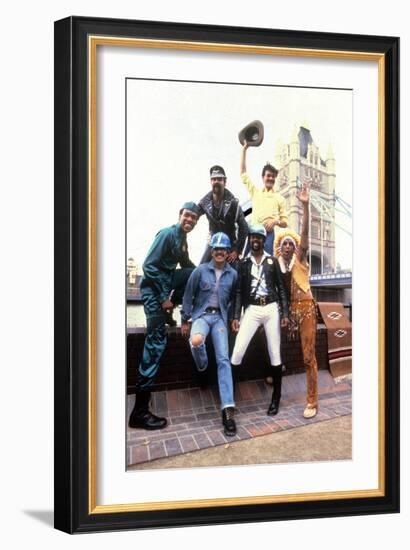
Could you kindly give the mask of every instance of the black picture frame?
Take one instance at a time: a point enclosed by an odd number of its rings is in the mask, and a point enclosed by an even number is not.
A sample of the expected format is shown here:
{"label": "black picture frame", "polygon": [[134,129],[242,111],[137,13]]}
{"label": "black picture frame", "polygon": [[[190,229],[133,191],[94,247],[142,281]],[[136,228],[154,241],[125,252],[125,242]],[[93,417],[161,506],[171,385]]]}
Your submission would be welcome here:
{"label": "black picture frame", "polygon": [[[105,19],[82,17],[69,17],[55,23],[55,386],[55,527],[68,533],[280,520],[399,512],[399,203],[399,39],[395,37],[369,36],[157,22]],[[382,407],[385,430],[383,472],[384,484],[379,496],[318,499],[282,502],[133,511],[126,508],[96,509],[90,484],[93,464],[90,452],[90,434],[93,430],[90,399],[95,391],[90,374],[91,349],[90,340],[94,323],[90,285],[97,274],[90,272],[90,255],[94,254],[91,237],[97,221],[90,206],[93,196],[90,192],[89,169],[93,151],[89,146],[90,131],[89,120],[89,36],[119,37],[182,42],[299,49],[321,52],[358,52],[376,54],[383,64],[383,105],[384,126],[383,145],[384,169],[381,176],[384,182],[382,201],[384,218],[384,286],[384,355],[383,362],[384,400]]]}

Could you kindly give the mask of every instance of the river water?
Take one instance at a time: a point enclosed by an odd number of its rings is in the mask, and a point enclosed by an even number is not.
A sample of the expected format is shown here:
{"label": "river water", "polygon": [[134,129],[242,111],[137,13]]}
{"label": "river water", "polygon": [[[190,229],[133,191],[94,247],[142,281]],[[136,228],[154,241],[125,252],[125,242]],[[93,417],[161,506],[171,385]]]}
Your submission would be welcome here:
{"label": "river water", "polygon": [[[139,304],[127,304],[127,327],[129,328],[142,327],[146,327],[146,320],[144,312],[143,306]],[[180,312],[179,308],[176,308],[173,313],[173,317],[180,325]]]}

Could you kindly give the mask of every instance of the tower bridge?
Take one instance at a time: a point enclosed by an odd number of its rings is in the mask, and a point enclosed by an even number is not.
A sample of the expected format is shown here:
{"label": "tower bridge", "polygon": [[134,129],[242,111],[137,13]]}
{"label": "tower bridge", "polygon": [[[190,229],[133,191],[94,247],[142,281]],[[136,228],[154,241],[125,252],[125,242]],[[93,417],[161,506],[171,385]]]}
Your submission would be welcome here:
{"label": "tower bridge", "polygon": [[[276,189],[285,198],[288,215],[288,225],[300,234],[301,228],[303,208],[297,197],[297,193],[305,183],[310,189],[309,244],[309,261],[312,276],[323,275],[312,279],[312,283],[317,284],[319,280],[328,285],[331,281],[338,285],[338,280],[348,280],[348,277],[325,277],[324,274],[334,274],[340,270],[336,264],[335,251],[335,231],[336,227],[351,237],[351,205],[336,193],[336,163],[332,147],[329,145],[326,155],[322,155],[320,149],[314,142],[308,125],[305,123],[297,129],[295,125],[289,144],[279,140],[276,145],[274,165],[279,171],[276,182]],[[250,199],[241,205],[246,217],[250,214],[252,207]]]}
{"label": "tower bridge", "polygon": [[[311,273],[310,280],[312,291],[317,301],[340,302],[349,310],[349,315],[351,319],[351,298],[352,276],[351,269],[343,270],[336,264],[335,245],[336,227],[351,237],[351,226],[352,210],[351,205],[336,193],[336,163],[332,147],[328,147],[327,154],[323,155],[314,141],[308,126],[305,122],[298,130],[295,125],[289,144],[278,141],[276,145],[274,165],[279,171],[276,181],[276,190],[285,198],[288,215],[288,225],[297,232],[301,232],[303,208],[297,197],[298,192],[305,183],[310,189],[309,244],[309,261]],[[252,212],[252,204],[250,199],[241,204],[246,217]]]}

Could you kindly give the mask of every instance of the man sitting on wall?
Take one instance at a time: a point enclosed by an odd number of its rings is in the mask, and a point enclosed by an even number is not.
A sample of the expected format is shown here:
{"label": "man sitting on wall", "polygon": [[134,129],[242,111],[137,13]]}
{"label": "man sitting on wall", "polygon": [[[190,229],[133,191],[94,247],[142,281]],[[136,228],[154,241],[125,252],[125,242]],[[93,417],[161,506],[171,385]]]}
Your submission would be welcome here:
{"label": "man sitting on wall", "polygon": [[[187,242],[187,234],[192,231],[197,223],[199,212],[197,205],[192,202],[187,202],[181,208],[179,214],[179,222],[158,232],[143,264],[144,275],[141,282],[141,294],[147,322],[147,330],[144,345],[143,356],[139,366],[136,387],[135,405],[129,420],[129,427],[134,428],[142,428],[148,430],[163,429],[167,424],[167,420],[152,414],[149,410],[151,391],[167,341],[166,331],[167,315],[171,314],[176,303],[180,303],[187,281],[195,266],[189,258]],[[176,269],[179,262],[181,269]]]}

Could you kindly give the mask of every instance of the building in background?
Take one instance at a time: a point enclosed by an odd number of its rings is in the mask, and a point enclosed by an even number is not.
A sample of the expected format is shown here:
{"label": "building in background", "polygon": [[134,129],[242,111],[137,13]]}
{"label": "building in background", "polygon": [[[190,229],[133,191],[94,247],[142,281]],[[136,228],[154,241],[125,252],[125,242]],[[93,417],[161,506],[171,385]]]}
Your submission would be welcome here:
{"label": "building in background", "polygon": [[139,301],[141,297],[140,294],[140,285],[141,275],[139,272],[138,266],[133,257],[129,257],[127,261],[127,300],[134,301],[136,300]]}
{"label": "building in background", "polygon": [[335,248],[335,204],[336,166],[332,148],[330,144],[325,155],[314,142],[309,126],[305,123],[298,128],[295,126],[289,144],[278,141],[275,153],[275,166],[279,171],[276,183],[276,188],[286,200],[289,220],[289,226],[299,233],[301,229],[302,207],[296,196],[299,188],[305,183],[309,183],[311,191],[311,201],[310,234],[311,241],[310,256],[311,274],[326,273],[332,273],[336,271]]}

